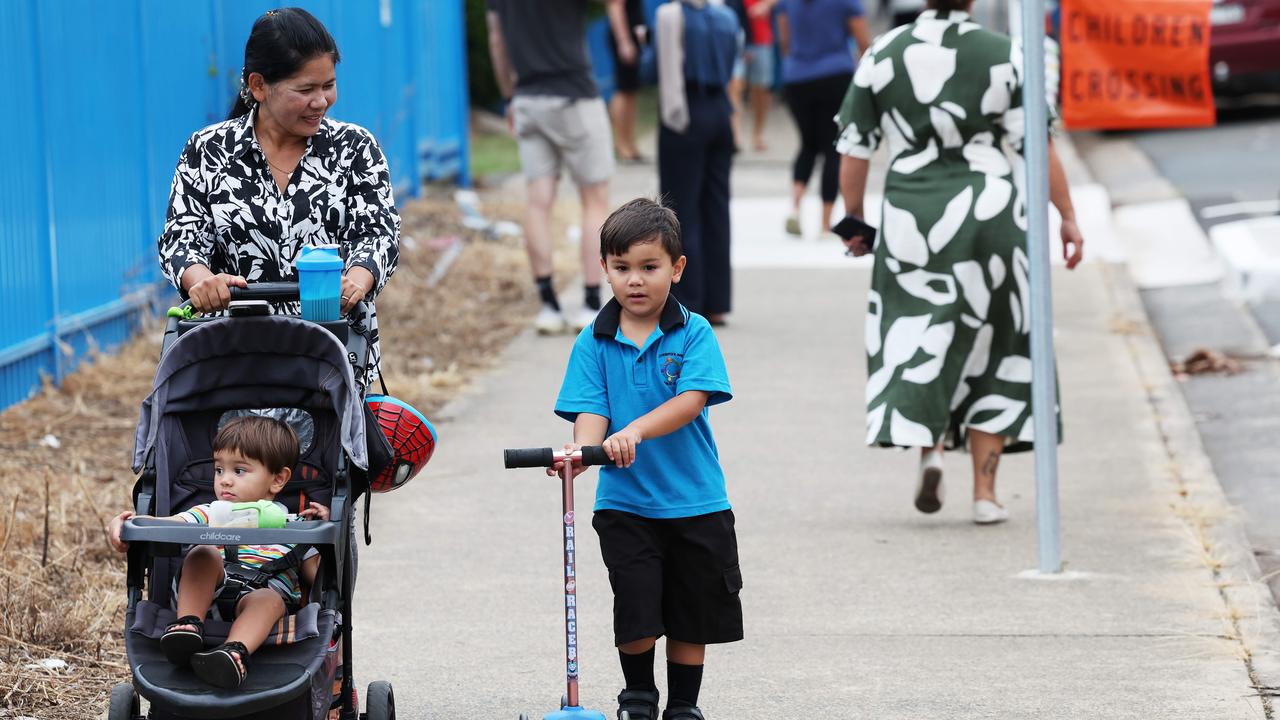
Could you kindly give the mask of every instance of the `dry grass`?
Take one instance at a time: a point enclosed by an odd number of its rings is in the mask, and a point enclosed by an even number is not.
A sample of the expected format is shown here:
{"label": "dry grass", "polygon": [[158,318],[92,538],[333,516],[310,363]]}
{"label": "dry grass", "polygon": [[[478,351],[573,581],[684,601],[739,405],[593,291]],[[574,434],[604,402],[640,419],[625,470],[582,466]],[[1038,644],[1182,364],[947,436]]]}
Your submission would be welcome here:
{"label": "dry grass", "polygon": [[[153,324],[113,355],[95,357],[57,388],[47,387],[29,401],[0,412],[0,717],[32,716],[41,720],[82,720],[102,715],[112,684],[129,677],[121,638],[124,608],[124,561],[106,547],[103,526],[110,517],[129,506],[134,476],[129,466],[139,403],[147,395],[159,352],[158,327]],[[524,251],[519,239],[489,240],[463,228],[457,209],[447,200],[427,198],[404,207],[400,268],[378,303],[385,368],[389,389],[431,417],[526,326],[536,308]],[[449,272],[432,288],[427,281],[453,236],[463,245]],[[557,248],[557,274],[563,278],[574,273],[573,253]],[[488,213],[514,219],[515,206],[488,203]],[[50,669],[40,662],[52,658],[66,663]]]}

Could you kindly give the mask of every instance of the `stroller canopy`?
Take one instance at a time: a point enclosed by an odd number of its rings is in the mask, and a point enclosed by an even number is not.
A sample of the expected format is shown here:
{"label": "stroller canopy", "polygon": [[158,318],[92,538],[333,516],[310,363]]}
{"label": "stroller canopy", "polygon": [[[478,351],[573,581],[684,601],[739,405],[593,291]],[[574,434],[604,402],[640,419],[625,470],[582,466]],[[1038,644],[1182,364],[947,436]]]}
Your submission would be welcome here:
{"label": "stroller canopy", "polygon": [[339,420],[340,442],[354,465],[367,470],[363,398],[353,376],[346,350],[336,337],[321,326],[296,317],[275,315],[258,317],[224,318],[201,323],[178,338],[161,359],[150,394],[143,402],[135,437],[133,469],[139,473],[156,447],[162,419],[168,414],[197,411],[274,407],[330,408]]}

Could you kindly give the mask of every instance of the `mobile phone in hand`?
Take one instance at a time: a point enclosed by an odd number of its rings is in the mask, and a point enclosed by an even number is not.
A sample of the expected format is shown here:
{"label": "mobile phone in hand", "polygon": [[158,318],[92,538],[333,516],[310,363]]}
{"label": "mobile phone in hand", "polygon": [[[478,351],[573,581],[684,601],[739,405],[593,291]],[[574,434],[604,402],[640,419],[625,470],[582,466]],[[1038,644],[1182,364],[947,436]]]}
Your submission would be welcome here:
{"label": "mobile phone in hand", "polygon": [[864,253],[856,253],[850,250],[849,254],[862,254],[869,253],[873,250],[877,233],[876,228],[870,225],[860,218],[854,215],[847,215],[832,228],[832,232],[845,240],[857,239],[857,244]]}

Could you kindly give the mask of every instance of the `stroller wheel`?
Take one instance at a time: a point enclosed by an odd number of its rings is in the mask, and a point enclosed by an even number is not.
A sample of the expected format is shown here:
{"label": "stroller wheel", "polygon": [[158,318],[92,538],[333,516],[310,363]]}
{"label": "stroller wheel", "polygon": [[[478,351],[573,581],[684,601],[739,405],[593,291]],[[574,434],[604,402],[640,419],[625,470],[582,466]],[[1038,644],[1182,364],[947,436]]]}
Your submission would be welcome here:
{"label": "stroller wheel", "polygon": [[113,686],[110,697],[107,720],[136,720],[140,714],[140,702],[132,683],[120,683]]}
{"label": "stroller wheel", "polygon": [[368,687],[366,697],[366,712],[363,716],[368,720],[395,720],[395,707],[393,691],[390,683],[385,681],[374,681]]}

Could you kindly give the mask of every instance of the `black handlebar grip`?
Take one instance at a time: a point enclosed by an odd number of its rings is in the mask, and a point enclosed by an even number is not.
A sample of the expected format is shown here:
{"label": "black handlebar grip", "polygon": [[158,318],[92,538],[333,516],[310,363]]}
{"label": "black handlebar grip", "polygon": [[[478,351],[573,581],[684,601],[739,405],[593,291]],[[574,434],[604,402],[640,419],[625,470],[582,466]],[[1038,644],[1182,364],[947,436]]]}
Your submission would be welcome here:
{"label": "black handlebar grip", "polygon": [[539,448],[511,449],[504,450],[504,464],[506,469],[518,468],[551,467],[555,462],[553,449],[549,447]]}
{"label": "black handlebar grip", "polygon": [[606,465],[613,464],[601,446],[583,446],[581,449],[583,466],[600,465]]}
{"label": "black handlebar grip", "polygon": [[263,282],[261,283],[250,283],[247,288],[230,287],[230,298],[234,300],[299,301],[299,287],[297,282]]}

